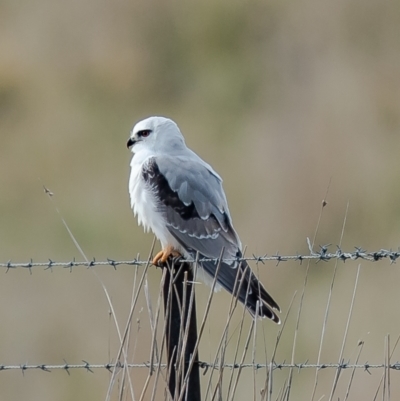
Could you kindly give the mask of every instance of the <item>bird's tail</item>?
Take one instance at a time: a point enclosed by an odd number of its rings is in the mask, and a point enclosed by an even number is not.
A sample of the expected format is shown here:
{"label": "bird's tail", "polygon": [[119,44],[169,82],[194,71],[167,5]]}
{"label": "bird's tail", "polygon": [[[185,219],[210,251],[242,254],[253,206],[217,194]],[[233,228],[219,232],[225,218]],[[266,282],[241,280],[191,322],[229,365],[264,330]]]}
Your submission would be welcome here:
{"label": "bird's tail", "polygon": [[[245,260],[236,263],[235,267],[231,264],[220,261],[221,265],[218,270],[218,275],[217,282],[224,288],[238,298],[238,299],[248,310],[253,317],[267,317],[280,325],[280,320],[275,311],[280,311],[279,306],[257,278]],[[218,263],[213,261],[200,262],[204,270],[214,278]]]}

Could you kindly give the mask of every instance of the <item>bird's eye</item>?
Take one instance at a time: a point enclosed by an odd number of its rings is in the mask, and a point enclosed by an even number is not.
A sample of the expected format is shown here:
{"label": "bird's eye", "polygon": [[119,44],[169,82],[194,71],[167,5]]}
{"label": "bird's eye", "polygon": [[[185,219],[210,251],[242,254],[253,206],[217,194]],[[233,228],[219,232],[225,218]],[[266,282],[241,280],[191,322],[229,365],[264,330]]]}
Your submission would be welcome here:
{"label": "bird's eye", "polygon": [[138,132],[138,136],[141,137],[148,137],[152,131],[150,130],[142,130]]}

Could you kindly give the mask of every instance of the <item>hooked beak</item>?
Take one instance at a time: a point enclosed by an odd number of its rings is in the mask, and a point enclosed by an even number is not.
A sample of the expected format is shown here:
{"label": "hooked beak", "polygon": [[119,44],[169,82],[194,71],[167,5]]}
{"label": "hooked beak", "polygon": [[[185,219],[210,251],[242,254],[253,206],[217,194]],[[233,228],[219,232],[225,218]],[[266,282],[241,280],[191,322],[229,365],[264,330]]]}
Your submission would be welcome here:
{"label": "hooked beak", "polygon": [[130,137],[127,143],[127,148],[130,149],[136,142],[137,141],[131,138]]}

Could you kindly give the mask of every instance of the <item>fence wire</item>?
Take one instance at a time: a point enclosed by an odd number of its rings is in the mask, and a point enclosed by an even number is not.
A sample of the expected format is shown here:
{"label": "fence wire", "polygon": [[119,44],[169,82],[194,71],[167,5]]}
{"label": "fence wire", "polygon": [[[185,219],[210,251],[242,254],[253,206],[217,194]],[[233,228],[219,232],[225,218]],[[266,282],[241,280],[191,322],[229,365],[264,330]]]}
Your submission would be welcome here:
{"label": "fence wire", "polygon": [[[222,259],[228,262],[251,261],[257,263],[274,262],[279,266],[282,262],[291,261],[297,262],[301,265],[304,261],[327,262],[333,260],[345,262],[349,260],[364,260],[368,262],[374,262],[385,260],[395,264],[400,255],[400,247],[395,250],[381,249],[377,251],[368,251],[356,246],[353,251],[345,252],[338,245],[335,251],[330,250],[331,244],[319,246],[319,251],[314,251],[309,239],[307,239],[309,254],[282,255],[278,253],[271,255],[265,254],[261,256],[254,255],[233,259]],[[358,357],[355,363],[346,362],[334,363],[311,363],[307,361],[299,363],[276,362],[266,363],[250,363],[221,363],[199,362],[199,366],[205,376],[209,370],[240,370],[244,369],[276,371],[287,369],[295,369],[299,371],[305,369],[312,369],[317,371],[329,369],[339,372],[343,370],[360,370],[369,374],[374,370],[383,370],[385,374],[389,371],[400,371],[400,362],[389,363],[389,358],[385,359],[385,363],[358,363]],[[27,370],[37,370],[45,372],[64,371],[70,376],[72,370],[81,370],[92,373],[96,370],[105,370],[113,374],[124,369],[147,369],[151,372],[158,368],[163,369],[168,369],[168,364],[151,362],[135,363],[110,362],[104,363],[91,363],[84,360],[80,363],[69,363],[65,361],[61,364],[26,364],[12,365],[0,364],[0,371],[21,371],[24,375]],[[6,272],[17,268],[28,269],[31,274],[34,268],[42,268],[52,271],[53,267],[67,268],[71,271],[78,267],[84,267],[89,268],[99,266],[110,266],[115,269],[119,266],[145,266],[149,264],[149,260],[142,260],[138,258],[131,260],[117,260],[109,258],[100,262],[94,258],[89,261],[78,261],[74,259],[66,262],[49,260],[42,262],[34,262],[31,258],[30,262],[15,262],[9,261],[0,263],[0,268],[4,268]],[[180,262],[191,262],[212,261],[219,264],[220,259],[201,258],[197,260],[188,260],[181,258]]]}
{"label": "fence wire", "polygon": [[[372,364],[367,362],[363,364],[339,363],[330,363],[314,364],[306,362],[302,363],[280,363],[274,362],[270,364],[256,363],[236,363],[214,364],[206,362],[199,362],[199,366],[203,369],[203,374],[206,374],[208,369],[212,368],[217,370],[226,369],[239,369],[250,368],[254,370],[266,369],[275,370],[280,370],[290,368],[294,368],[299,370],[304,369],[319,369],[361,369],[370,374],[370,369],[388,369],[400,371],[400,362],[389,364]],[[145,368],[149,369],[160,368],[167,368],[167,364],[161,363],[160,364],[154,363],[152,365],[149,363],[113,363],[93,364],[86,361],[81,361],[84,363],[78,364],[71,364],[67,363],[61,364],[47,364],[31,365],[27,364],[19,365],[0,365],[0,371],[15,370],[20,370],[24,372],[28,370],[41,370],[47,372],[54,370],[63,370],[67,372],[78,369],[93,373],[94,370],[99,369],[107,370],[111,372],[113,369],[136,368]]]}
{"label": "fence wire", "polygon": [[[322,261],[326,262],[335,259],[343,262],[360,259],[371,262],[383,260],[389,260],[392,265],[400,256],[400,246],[397,251],[382,249],[377,251],[369,252],[359,247],[354,247],[355,250],[351,252],[345,252],[338,246],[336,252],[329,252],[329,248],[330,244],[321,246],[319,251],[313,251],[309,239],[307,239],[309,247],[310,254],[282,255],[279,254],[258,256],[253,254],[252,256],[233,259],[222,259],[227,262],[253,261],[257,263],[263,263],[267,261],[275,261],[278,266],[281,262],[292,261],[298,261],[301,265],[303,261],[312,260],[318,262]],[[71,272],[73,268],[81,266],[87,267],[104,266],[112,266],[115,270],[118,266],[125,265],[142,266],[148,264],[149,260],[142,260],[136,259],[124,261],[111,259],[109,258],[105,261],[98,261],[94,258],[89,261],[76,261],[74,257],[71,261],[65,262],[54,261],[50,259],[46,262],[34,262],[32,259],[28,262],[13,262],[10,260],[6,262],[0,263],[0,268],[4,268],[7,270],[18,268],[25,268],[31,270],[32,268],[43,267],[47,270],[51,270],[54,267],[70,268]],[[196,262],[211,261],[218,263],[220,259],[201,258]],[[186,262],[193,263],[197,261],[193,260],[181,259],[180,262]]]}

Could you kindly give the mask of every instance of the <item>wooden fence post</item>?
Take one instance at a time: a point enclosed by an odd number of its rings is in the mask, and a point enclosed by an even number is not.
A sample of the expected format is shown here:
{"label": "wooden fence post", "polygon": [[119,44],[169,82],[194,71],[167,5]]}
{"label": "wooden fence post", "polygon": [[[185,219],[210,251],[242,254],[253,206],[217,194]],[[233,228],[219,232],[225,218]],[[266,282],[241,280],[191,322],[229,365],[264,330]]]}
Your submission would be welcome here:
{"label": "wooden fence post", "polygon": [[[170,258],[165,265],[166,275],[163,288],[164,308],[166,320],[166,340],[168,372],[169,373],[168,382],[169,391],[173,400],[178,400],[180,394],[184,385],[184,380],[187,374],[190,363],[197,340],[197,333],[196,308],[193,279],[193,270],[190,264],[186,263],[175,262]],[[194,356],[195,360],[191,370],[188,375],[188,380],[187,385],[184,391],[183,401],[201,401],[200,378],[200,368],[198,362],[198,352]]]}

